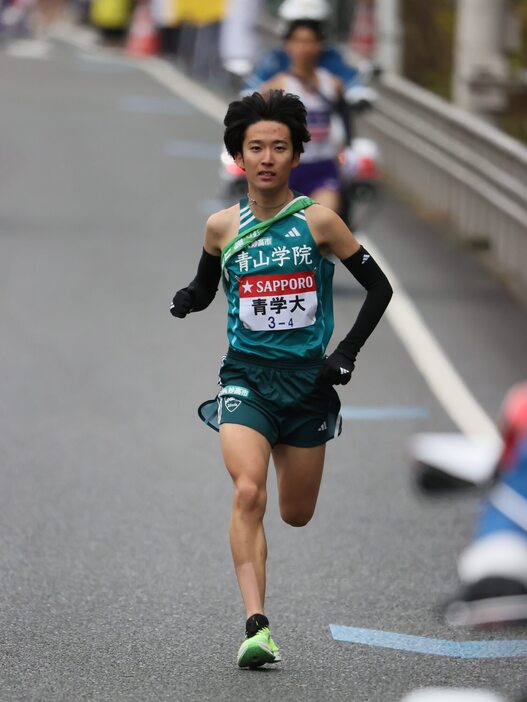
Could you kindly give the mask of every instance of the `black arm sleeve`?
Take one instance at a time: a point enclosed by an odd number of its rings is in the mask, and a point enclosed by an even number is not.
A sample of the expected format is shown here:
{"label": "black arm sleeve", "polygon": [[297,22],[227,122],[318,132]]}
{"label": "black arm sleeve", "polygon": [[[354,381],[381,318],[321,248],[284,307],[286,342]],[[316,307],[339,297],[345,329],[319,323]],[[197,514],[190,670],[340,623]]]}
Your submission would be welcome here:
{"label": "black arm sleeve", "polygon": [[345,338],[339,343],[337,350],[349,357],[354,359],[367,339],[373,331],[381,318],[392,296],[393,290],[386,276],[370,254],[361,246],[357,252],[348,258],[342,261],[344,265],[367,291],[366,298],[360,310],[356,320],[352,328]]}
{"label": "black arm sleeve", "polygon": [[214,256],[203,249],[201,257],[198,266],[197,274],[188,287],[192,295],[192,304],[191,311],[199,311],[203,310],[210,305],[216,294],[221,276],[221,260],[219,256]]}

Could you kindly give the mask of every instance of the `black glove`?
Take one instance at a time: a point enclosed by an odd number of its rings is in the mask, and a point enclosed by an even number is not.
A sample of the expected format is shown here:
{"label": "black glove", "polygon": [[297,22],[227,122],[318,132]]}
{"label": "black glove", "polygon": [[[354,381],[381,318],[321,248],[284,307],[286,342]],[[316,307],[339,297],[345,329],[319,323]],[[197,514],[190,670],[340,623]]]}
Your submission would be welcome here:
{"label": "black glove", "polygon": [[324,359],[318,373],[316,382],[325,385],[345,385],[350,381],[355,365],[355,360],[348,356],[338,349]]}
{"label": "black glove", "polygon": [[216,294],[221,276],[221,263],[220,256],[216,256],[209,253],[203,248],[196,276],[187,287],[180,289],[174,297],[170,309],[172,316],[179,318],[184,318],[190,312],[196,312],[204,310],[210,305]]}
{"label": "black glove", "polygon": [[195,290],[190,286],[179,290],[174,297],[170,309],[170,311],[173,316],[179,318],[184,318],[192,310],[195,294],[194,296]]}

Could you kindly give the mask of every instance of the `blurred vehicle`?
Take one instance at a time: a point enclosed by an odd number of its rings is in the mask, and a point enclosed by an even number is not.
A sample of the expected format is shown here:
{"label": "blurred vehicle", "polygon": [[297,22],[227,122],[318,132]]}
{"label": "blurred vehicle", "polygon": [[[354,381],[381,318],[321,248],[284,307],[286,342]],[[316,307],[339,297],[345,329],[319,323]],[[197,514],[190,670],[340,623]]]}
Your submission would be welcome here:
{"label": "blurred vehicle", "polygon": [[467,436],[456,433],[430,433],[415,434],[409,441],[409,451],[412,461],[413,479],[419,488],[428,493],[448,491],[455,489],[482,487],[489,485],[495,476],[499,459],[503,449],[503,442],[499,437],[487,436]]}
{"label": "blurred vehicle", "polygon": [[419,487],[427,493],[471,487],[487,486],[488,492],[483,502],[473,542],[461,553],[458,562],[458,573],[461,585],[459,591],[444,605],[444,614],[449,624],[456,626],[481,626],[527,622],[527,382],[515,386],[507,393],[502,406],[500,422],[501,441],[490,438],[471,438],[458,435],[421,435],[413,438],[410,449],[415,471],[414,476]]}

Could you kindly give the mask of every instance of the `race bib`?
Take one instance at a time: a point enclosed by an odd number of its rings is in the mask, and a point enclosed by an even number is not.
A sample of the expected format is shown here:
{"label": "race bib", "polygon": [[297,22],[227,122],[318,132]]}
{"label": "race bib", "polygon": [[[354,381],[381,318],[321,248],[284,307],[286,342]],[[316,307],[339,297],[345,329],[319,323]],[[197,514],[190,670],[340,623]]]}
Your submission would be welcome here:
{"label": "race bib", "polygon": [[294,329],[309,326],[315,324],[318,301],[314,272],[294,273],[259,276],[247,276],[239,278],[240,318],[246,328],[255,331],[277,331]]}
{"label": "race bib", "polygon": [[325,141],[329,139],[331,128],[331,111],[324,109],[322,110],[310,110],[308,114],[308,128],[312,141]]}

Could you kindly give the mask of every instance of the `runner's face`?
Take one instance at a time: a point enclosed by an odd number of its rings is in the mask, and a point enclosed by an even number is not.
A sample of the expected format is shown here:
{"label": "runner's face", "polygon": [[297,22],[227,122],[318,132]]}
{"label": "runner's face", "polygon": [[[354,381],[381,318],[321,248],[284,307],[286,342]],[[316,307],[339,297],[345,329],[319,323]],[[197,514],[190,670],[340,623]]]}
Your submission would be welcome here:
{"label": "runner's face", "polygon": [[322,44],[316,33],[306,27],[298,27],[292,34],[286,42],[286,51],[289,55],[293,71],[298,70],[304,70],[316,66],[322,48]]}
{"label": "runner's face", "polygon": [[243,144],[243,155],[237,155],[235,159],[237,165],[245,170],[248,183],[252,186],[261,190],[275,191],[287,186],[291,168],[298,164],[299,156],[294,154],[289,127],[279,122],[271,121],[260,121],[251,125],[247,128]]}

